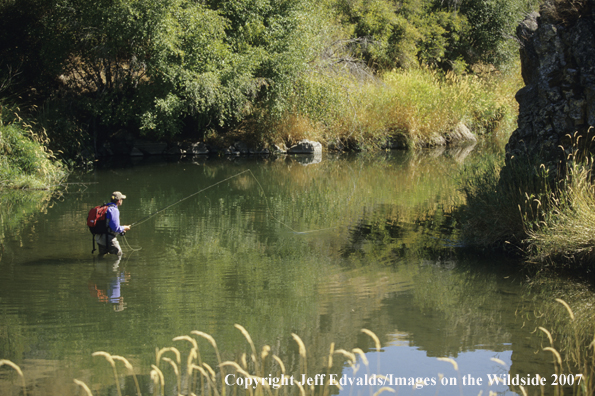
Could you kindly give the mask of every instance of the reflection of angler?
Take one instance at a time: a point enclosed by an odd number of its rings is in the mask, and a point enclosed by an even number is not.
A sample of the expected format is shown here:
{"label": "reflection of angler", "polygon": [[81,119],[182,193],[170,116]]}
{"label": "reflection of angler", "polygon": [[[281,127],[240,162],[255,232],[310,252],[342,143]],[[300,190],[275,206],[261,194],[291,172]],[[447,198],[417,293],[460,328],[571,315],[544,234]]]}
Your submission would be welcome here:
{"label": "reflection of angler", "polygon": [[115,311],[121,311],[126,308],[122,294],[122,283],[129,282],[130,274],[118,270],[119,260],[113,262],[102,260],[97,262],[89,280],[88,285],[91,296],[102,303],[112,303]]}

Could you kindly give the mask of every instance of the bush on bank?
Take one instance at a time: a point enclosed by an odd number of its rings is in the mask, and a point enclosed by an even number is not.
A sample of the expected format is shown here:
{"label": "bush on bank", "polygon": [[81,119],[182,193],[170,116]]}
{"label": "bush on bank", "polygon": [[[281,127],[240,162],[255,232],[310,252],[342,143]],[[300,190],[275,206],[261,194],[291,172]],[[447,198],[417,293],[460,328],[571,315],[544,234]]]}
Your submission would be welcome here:
{"label": "bush on bank", "polygon": [[5,124],[0,117],[0,189],[49,189],[64,179],[67,173],[65,168],[60,161],[56,160],[51,152],[47,150],[41,138],[33,133],[30,126],[22,122],[14,121]]}

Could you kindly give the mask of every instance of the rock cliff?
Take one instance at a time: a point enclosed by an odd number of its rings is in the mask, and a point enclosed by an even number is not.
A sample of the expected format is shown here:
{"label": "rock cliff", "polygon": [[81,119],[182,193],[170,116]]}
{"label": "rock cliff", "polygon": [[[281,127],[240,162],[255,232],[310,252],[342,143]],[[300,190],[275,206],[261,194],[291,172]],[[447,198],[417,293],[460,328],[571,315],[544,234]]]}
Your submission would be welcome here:
{"label": "rock cliff", "polygon": [[[506,164],[510,165],[517,158],[526,158],[538,165],[543,163],[552,174],[556,174],[572,149],[572,143],[580,136],[579,145],[585,146],[595,135],[595,131],[589,127],[595,126],[595,20],[594,16],[595,0],[550,0],[541,6],[540,12],[531,14],[517,27],[517,36],[521,45],[521,57],[522,75],[526,86],[515,95],[519,105],[518,127],[512,134],[506,147]],[[595,142],[591,148],[595,149]]]}

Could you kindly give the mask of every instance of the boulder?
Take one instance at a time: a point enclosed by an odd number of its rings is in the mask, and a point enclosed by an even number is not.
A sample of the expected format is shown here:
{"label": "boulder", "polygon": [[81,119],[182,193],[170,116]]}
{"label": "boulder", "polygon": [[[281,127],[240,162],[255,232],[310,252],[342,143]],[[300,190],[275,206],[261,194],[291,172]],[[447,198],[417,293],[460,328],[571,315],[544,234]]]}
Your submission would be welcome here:
{"label": "boulder", "polygon": [[197,143],[192,143],[186,152],[189,155],[205,155],[209,154],[209,150],[204,143],[200,142],[195,142]]}
{"label": "boulder", "polygon": [[304,139],[297,144],[291,147],[286,153],[293,154],[322,154],[322,147],[321,143],[308,140]]}
{"label": "boulder", "polygon": [[459,122],[455,127],[447,136],[447,142],[450,144],[455,144],[467,142],[476,142],[477,140],[476,136],[475,136],[463,122]]}

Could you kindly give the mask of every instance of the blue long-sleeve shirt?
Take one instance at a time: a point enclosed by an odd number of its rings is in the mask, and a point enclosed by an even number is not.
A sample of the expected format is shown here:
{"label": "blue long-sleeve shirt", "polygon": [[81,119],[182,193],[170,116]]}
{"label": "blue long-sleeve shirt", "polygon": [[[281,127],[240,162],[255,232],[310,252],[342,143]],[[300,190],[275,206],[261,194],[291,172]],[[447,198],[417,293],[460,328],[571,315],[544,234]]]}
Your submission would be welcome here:
{"label": "blue long-sleeve shirt", "polygon": [[118,208],[115,203],[108,203],[108,209],[106,214],[106,218],[108,222],[108,226],[111,231],[117,234],[124,233],[124,228],[120,225],[120,221],[119,217],[120,213]]}

